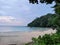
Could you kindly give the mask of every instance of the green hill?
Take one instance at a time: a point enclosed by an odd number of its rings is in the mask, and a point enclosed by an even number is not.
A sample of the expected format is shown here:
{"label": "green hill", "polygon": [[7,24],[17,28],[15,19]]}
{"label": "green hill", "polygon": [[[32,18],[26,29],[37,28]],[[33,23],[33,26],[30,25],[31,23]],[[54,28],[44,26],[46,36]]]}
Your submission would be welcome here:
{"label": "green hill", "polygon": [[35,19],[27,25],[30,27],[49,27],[53,26],[52,21],[53,21],[53,17],[54,18],[58,15],[52,14],[49,14],[42,16]]}

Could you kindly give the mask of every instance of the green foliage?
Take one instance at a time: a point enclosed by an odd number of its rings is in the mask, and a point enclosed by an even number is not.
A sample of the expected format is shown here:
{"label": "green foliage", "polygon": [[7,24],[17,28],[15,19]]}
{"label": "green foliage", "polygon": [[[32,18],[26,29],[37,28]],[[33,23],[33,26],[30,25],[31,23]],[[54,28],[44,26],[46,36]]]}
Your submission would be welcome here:
{"label": "green foliage", "polygon": [[[42,18],[37,18],[36,20],[38,21],[34,21],[27,25],[29,26],[33,27],[31,26],[36,27],[51,27],[52,25],[52,27],[57,29],[59,33],[60,31],[60,0],[29,0],[29,2],[33,4],[38,3],[36,4],[41,3],[52,4],[52,2],[55,2],[55,5],[52,7],[56,9],[53,10],[55,11],[55,15],[58,15],[55,17],[47,18],[47,17],[46,15],[46,19],[44,15],[42,20]],[[45,19],[45,20],[44,21],[44,19]],[[50,20],[47,20],[48,19]]]}
{"label": "green foliage", "polygon": [[60,4],[60,0],[33,0],[29,0],[29,3],[35,4],[36,2],[36,4],[41,3],[51,4],[53,1],[55,2],[59,2]]}
{"label": "green foliage", "polygon": [[[54,34],[51,35],[47,34],[46,33],[43,37],[39,36],[38,38],[33,38],[32,42],[34,43],[31,45],[60,45],[60,34],[56,34],[58,33]],[[29,44],[28,43],[28,45],[29,45]]]}
{"label": "green foliage", "polygon": [[53,19],[53,24],[57,26],[60,26],[60,16],[58,16]]}
{"label": "green foliage", "polygon": [[[31,23],[28,24],[28,26],[31,26],[31,27],[34,26],[34,27],[41,27],[42,26],[42,27],[50,27],[52,26],[55,27],[57,29],[57,33],[56,34],[49,35],[47,34],[42,37],[40,36],[38,38],[33,38],[32,42],[34,43],[32,45],[60,45],[60,0],[40,0],[40,3],[52,4],[53,1],[56,3],[54,7],[55,8],[55,14],[54,15],[50,14],[50,15],[42,16],[43,17],[37,18],[33,21]],[[35,4],[36,3],[38,4],[39,0],[29,0],[30,3]],[[52,16],[51,15],[52,15]],[[33,41],[34,41],[34,42]],[[29,45],[29,44],[28,44]]]}
{"label": "green foliage", "polygon": [[[32,43],[33,41],[32,45],[60,45],[60,0],[44,0],[40,0],[40,3],[43,3],[50,4],[54,1],[55,1],[56,5],[54,6],[55,10],[55,14],[48,14],[39,18],[36,18],[35,20],[28,24],[28,26],[35,27],[51,27],[52,26],[57,29],[57,33],[55,34],[49,35],[47,34],[42,37],[40,36],[37,38],[32,38]],[[38,5],[38,0],[29,0],[29,2],[34,4],[37,3]],[[28,43],[28,45],[29,45],[29,44]]]}
{"label": "green foliage", "polygon": [[56,6],[55,9],[55,13],[58,15],[60,15],[60,5],[58,6]]}
{"label": "green foliage", "polygon": [[[29,0],[30,3],[35,4],[35,3],[38,4],[39,1],[40,3],[47,3],[47,4],[51,4],[53,1],[55,1],[55,0],[40,0],[38,1],[38,0]],[[56,0],[57,1],[57,0]]]}
{"label": "green foliage", "polygon": [[55,14],[48,14],[44,16],[39,17],[41,18],[36,18],[35,20],[28,24],[28,26],[33,27],[49,27],[53,26],[53,22],[52,24],[53,18],[57,17],[56,16]]}

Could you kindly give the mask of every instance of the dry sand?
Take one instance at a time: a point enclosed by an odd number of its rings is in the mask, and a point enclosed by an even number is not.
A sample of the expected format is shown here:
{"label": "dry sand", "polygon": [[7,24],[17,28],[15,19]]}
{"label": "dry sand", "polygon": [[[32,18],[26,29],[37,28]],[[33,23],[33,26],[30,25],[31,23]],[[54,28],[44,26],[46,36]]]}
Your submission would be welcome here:
{"label": "dry sand", "polygon": [[7,45],[12,44],[23,45],[28,42],[31,42],[32,40],[31,41],[32,37],[38,37],[40,34],[41,36],[45,34],[49,34],[56,33],[56,30],[49,29],[48,31],[44,31],[42,32],[38,31],[26,32],[4,32],[0,33],[0,45]]}

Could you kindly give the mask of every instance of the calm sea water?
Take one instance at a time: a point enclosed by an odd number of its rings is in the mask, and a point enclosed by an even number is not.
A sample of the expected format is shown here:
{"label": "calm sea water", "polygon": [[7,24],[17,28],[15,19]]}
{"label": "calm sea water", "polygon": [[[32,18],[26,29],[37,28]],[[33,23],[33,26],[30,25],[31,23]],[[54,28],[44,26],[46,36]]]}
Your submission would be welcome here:
{"label": "calm sea water", "polygon": [[20,26],[0,26],[0,32],[6,32],[17,31],[24,31],[22,32],[29,31],[44,31],[49,29],[51,28],[44,28],[36,27],[32,27]]}

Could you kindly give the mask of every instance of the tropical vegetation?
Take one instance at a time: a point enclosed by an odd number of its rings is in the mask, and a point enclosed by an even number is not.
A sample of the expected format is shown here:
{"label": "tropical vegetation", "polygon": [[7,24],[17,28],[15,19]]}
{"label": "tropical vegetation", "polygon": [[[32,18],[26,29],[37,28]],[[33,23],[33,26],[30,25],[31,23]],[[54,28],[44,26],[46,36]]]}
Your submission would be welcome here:
{"label": "tropical vegetation", "polygon": [[51,34],[53,35],[47,34],[46,34],[43,36],[42,37],[40,36],[37,38],[32,38],[32,42],[30,43],[25,44],[28,45],[60,45],[60,34],[56,34],[58,33],[54,34]]}
{"label": "tropical vegetation", "polygon": [[48,14],[37,18],[27,25],[30,27],[52,27],[53,25],[53,18],[56,18],[58,16],[54,14]]}
{"label": "tropical vegetation", "polygon": [[[53,10],[55,10],[55,14],[48,14],[39,18],[36,18],[35,20],[28,24],[28,26],[32,26],[36,27],[40,26],[38,27],[51,27],[51,26],[55,28],[57,31],[55,34],[45,34],[44,36],[40,36],[37,38],[32,38],[32,42],[30,43],[25,44],[28,45],[60,45],[60,0],[29,0],[30,3],[34,4],[36,4],[34,3],[39,4],[40,1],[40,3],[53,4],[51,3],[55,2],[55,5],[52,7],[56,9]],[[41,23],[41,21],[42,21],[42,22]],[[46,21],[47,21],[47,22],[46,23]]]}

